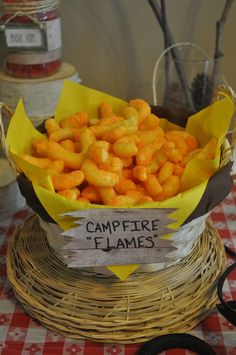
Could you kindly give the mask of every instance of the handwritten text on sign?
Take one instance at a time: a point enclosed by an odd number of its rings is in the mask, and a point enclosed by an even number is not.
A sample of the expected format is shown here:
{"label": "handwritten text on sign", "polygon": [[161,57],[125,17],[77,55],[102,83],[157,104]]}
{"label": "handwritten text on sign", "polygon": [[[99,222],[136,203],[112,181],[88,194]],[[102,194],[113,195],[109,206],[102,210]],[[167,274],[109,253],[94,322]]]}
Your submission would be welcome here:
{"label": "handwritten text on sign", "polygon": [[173,221],[167,215],[174,211],[171,209],[93,209],[68,213],[65,215],[79,219],[75,223],[77,226],[61,234],[68,237],[69,241],[64,247],[64,256],[68,255],[68,260],[69,266],[88,266],[130,263],[146,263],[163,261],[166,254],[174,249],[171,245],[171,241],[161,239],[160,236],[174,232],[166,226]]}

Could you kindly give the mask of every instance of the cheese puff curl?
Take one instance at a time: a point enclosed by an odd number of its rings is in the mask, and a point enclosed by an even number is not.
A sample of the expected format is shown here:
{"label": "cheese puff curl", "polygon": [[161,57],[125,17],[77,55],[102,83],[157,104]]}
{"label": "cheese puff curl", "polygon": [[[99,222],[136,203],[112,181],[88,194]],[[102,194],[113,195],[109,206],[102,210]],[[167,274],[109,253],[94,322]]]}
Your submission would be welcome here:
{"label": "cheese puff curl", "polygon": [[157,175],[158,181],[162,184],[173,174],[174,168],[174,164],[172,162],[166,161],[161,167]]}
{"label": "cheese puff curl", "polygon": [[68,127],[64,127],[66,128],[61,128],[53,132],[49,135],[49,141],[52,141],[59,142],[66,139],[74,139],[72,138],[76,135],[77,131],[76,129]]}
{"label": "cheese puff curl", "polygon": [[137,166],[133,168],[133,176],[140,181],[146,181],[147,179],[147,170],[145,166],[137,165]]}
{"label": "cheese puff curl", "polygon": [[149,176],[148,174],[147,180],[143,183],[148,192],[148,195],[152,197],[153,198],[157,197],[161,193],[163,189],[158,180],[156,176],[151,174]]}
{"label": "cheese puff curl", "polygon": [[69,189],[58,191],[57,193],[69,199],[73,200],[77,200],[78,196],[79,196],[80,192],[77,188],[72,188],[74,189]]}
{"label": "cheese puff curl", "polygon": [[96,187],[97,190],[101,197],[104,204],[107,205],[109,204],[111,200],[112,200],[116,197],[116,193],[113,187]]}
{"label": "cheese puff curl", "polygon": [[117,193],[121,195],[125,194],[126,192],[132,190],[136,190],[136,184],[130,179],[121,178],[118,183],[114,186],[114,188]]}
{"label": "cheese puff curl", "polygon": [[70,139],[64,139],[66,140],[62,140],[60,143],[60,144],[63,148],[63,149],[73,152],[77,151],[76,150],[74,142]]}
{"label": "cheese puff curl", "polygon": [[131,106],[135,108],[138,112],[141,120],[148,116],[151,112],[151,108],[150,106],[145,100],[141,99],[133,99],[128,102],[129,106]]}
{"label": "cheese puff curl", "polygon": [[166,180],[162,186],[163,191],[162,192],[162,193],[158,195],[155,199],[155,201],[161,201],[176,195],[179,192],[181,184],[179,176],[173,175]]}
{"label": "cheese puff curl", "polygon": [[76,113],[70,117],[65,119],[60,122],[60,126],[63,128],[67,127],[74,128],[80,128],[87,125],[88,123],[88,116],[87,112],[81,111]]}
{"label": "cheese puff curl", "polygon": [[80,170],[75,170],[69,173],[63,173],[52,176],[52,180],[55,190],[59,190],[71,189],[80,185],[84,180],[84,173]]}
{"label": "cheese puff curl", "polygon": [[118,182],[119,178],[117,174],[112,172],[100,169],[97,166],[92,160],[88,159],[86,159],[83,163],[81,168],[84,173],[86,179],[88,183],[97,187],[111,187],[115,186]]}
{"label": "cheese puff curl", "polygon": [[112,149],[115,154],[119,157],[124,158],[128,158],[132,157],[136,155],[138,151],[138,148],[134,141],[131,137],[127,136],[126,136],[119,139],[112,145]]}
{"label": "cheese puff curl", "polygon": [[113,109],[111,104],[107,102],[103,102],[99,104],[98,111],[99,117],[108,117],[113,115]]}
{"label": "cheese puff curl", "polygon": [[98,165],[107,162],[109,157],[109,152],[108,152],[110,144],[108,142],[100,140],[93,143],[89,146],[88,151],[87,157],[97,164]]}
{"label": "cheese puff curl", "polygon": [[53,118],[49,118],[45,120],[45,122],[44,126],[47,133],[49,135],[54,132],[58,130],[59,128],[60,130],[60,126],[58,122]]}
{"label": "cheese puff curl", "polygon": [[155,130],[159,125],[160,120],[157,116],[153,114],[149,114],[148,116],[139,123],[138,129],[141,130]]}
{"label": "cheese puff curl", "polygon": [[95,187],[91,185],[87,185],[81,192],[81,194],[80,196],[87,199],[93,203],[101,203],[102,201],[101,195],[99,193]]}

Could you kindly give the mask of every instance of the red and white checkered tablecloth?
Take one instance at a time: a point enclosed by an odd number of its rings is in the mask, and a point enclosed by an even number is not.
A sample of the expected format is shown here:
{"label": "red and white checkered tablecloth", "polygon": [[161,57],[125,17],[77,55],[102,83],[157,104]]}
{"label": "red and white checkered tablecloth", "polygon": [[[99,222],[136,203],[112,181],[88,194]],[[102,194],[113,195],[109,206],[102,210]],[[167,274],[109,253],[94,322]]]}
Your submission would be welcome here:
{"label": "red and white checkered tablecloth", "polygon": [[[127,345],[105,344],[95,343],[88,341],[68,339],[53,331],[46,329],[24,312],[20,304],[16,299],[7,279],[6,274],[6,267],[5,263],[6,259],[7,241],[11,237],[15,227],[23,222],[30,213],[28,209],[24,209],[10,218],[0,222],[0,354],[3,355],[65,355],[135,355],[143,344]],[[203,339],[211,345],[218,355],[236,355],[236,328],[215,310],[190,333]],[[232,191],[224,201],[218,206],[214,210],[211,215],[213,221],[226,245],[236,251],[236,184]],[[227,299],[236,299],[236,272],[231,274],[225,284],[224,290]],[[181,350],[169,350],[161,355],[185,355],[194,354],[189,351]],[[233,262],[230,258],[228,262]]]}

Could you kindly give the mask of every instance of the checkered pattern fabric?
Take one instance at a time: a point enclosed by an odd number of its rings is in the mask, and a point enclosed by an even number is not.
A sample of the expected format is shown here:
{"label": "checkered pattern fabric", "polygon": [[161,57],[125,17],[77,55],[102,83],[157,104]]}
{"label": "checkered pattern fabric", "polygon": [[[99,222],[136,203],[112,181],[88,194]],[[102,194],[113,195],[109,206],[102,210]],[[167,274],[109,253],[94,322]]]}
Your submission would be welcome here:
{"label": "checkered pattern fabric", "polygon": [[[68,339],[53,331],[46,329],[24,312],[24,310],[16,299],[7,279],[6,274],[6,260],[7,242],[12,235],[16,226],[22,224],[31,212],[26,208],[8,219],[0,222],[0,355],[97,355],[135,355],[143,344],[126,345],[106,344],[96,343],[88,341]],[[222,316],[215,309],[211,314],[196,327],[191,333],[199,338],[203,339],[211,345],[218,355],[236,355],[236,329]],[[225,244],[236,252],[236,184],[233,189],[226,199],[211,212],[211,218],[218,230]],[[230,275],[224,286],[225,299],[236,299],[236,272]],[[187,355],[194,354],[189,351],[175,349],[167,351],[161,355]],[[229,264],[233,260],[229,258]]]}

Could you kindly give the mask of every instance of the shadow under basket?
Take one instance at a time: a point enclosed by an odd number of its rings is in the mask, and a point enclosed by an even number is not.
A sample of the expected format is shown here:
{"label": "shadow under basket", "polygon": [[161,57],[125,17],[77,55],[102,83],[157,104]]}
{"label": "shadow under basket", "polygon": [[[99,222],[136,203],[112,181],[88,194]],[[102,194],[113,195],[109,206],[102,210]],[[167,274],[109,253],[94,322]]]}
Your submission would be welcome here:
{"label": "shadow under basket", "polygon": [[176,264],[159,271],[143,273],[134,273],[124,282],[119,281],[115,276],[106,276],[89,272],[82,269],[71,269],[65,266],[48,244],[46,234],[40,226],[38,216],[31,216],[21,227],[17,229],[14,236],[9,242],[7,256],[7,267],[8,277],[17,298],[23,306],[25,311],[47,328],[56,331],[69,338],[90,340],[96,342],[129,344],[145,342],[159,335],[177,332],[188,332],[210,313],[217,302],[217,279],[226,268],[226,258],[222,242],[212,223],[208,220],[204,231],[201,235],[191,253]]}

